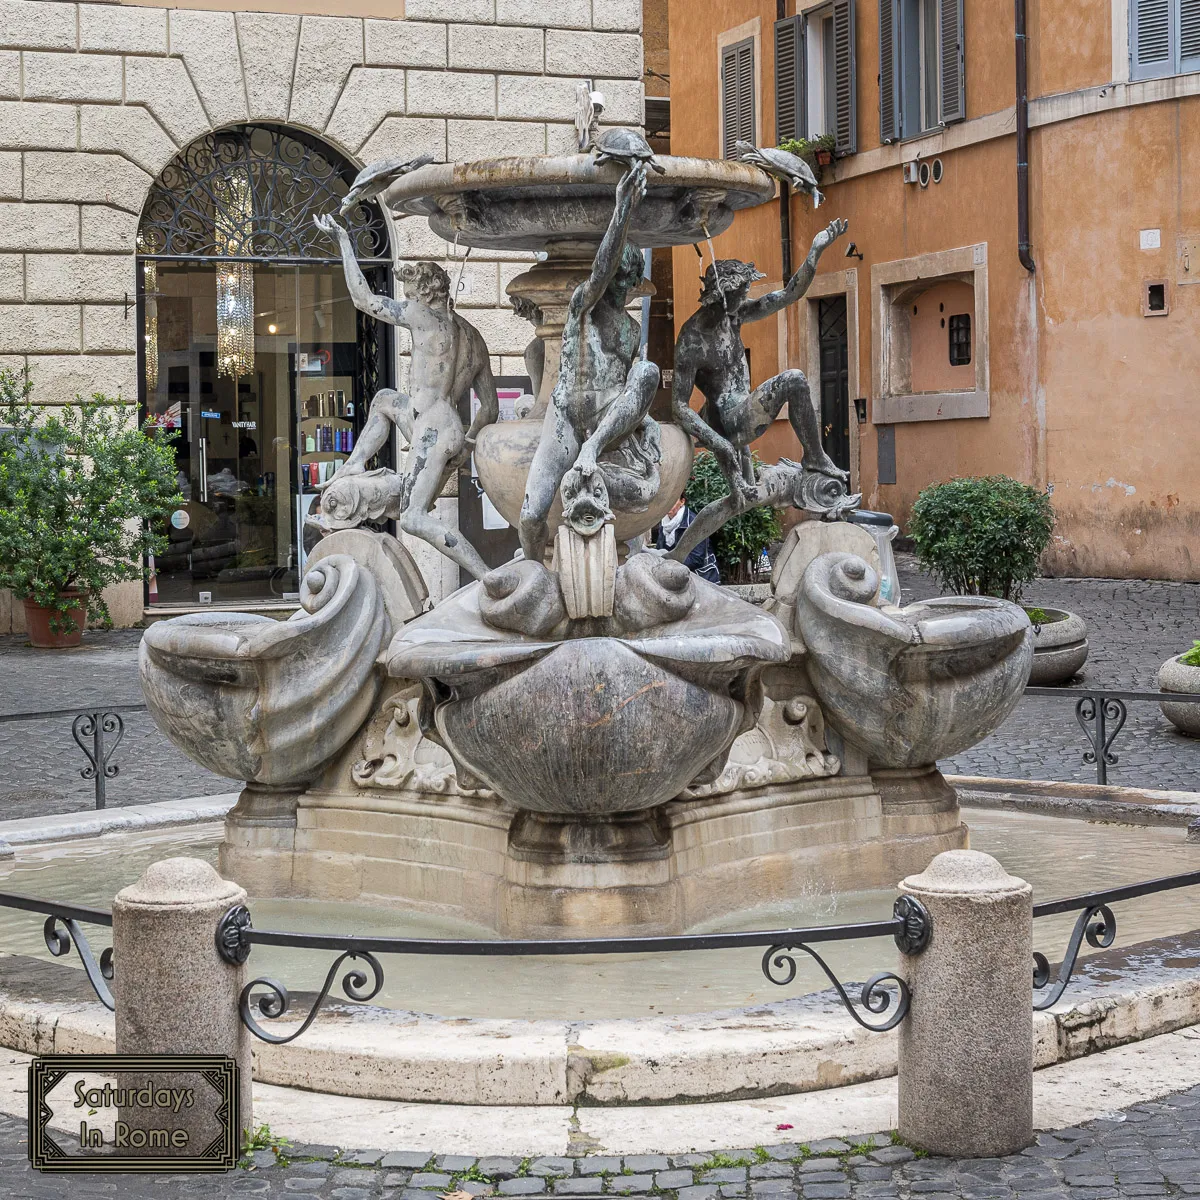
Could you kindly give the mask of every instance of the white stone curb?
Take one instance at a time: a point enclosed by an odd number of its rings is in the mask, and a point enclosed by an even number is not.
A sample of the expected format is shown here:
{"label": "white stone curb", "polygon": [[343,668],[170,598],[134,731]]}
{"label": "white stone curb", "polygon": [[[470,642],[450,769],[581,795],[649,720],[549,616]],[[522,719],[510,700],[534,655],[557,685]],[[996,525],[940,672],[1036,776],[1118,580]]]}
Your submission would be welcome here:
{"label": "white stone curb", "polygon": [[0,821],[0,858],[13,858],[17,849],[135,830],[145,830],[223,821],[227,812],[236,803],[238,792],[211,796],[73,813]]}

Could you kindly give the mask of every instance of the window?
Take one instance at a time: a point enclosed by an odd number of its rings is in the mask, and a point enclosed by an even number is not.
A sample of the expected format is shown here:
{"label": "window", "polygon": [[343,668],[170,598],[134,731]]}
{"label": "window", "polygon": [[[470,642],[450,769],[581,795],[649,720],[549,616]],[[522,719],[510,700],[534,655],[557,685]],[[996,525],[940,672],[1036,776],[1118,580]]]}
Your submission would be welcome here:
{"label": "window", "polygon": [[875,424],[987,417],[989,413],[989,351],[986,243],[872,265],[871,274],[873,348],[872,373],[872,419]]}
{"label": "window", "polygon": [[775,23],[776,142],[802,137],[811,139],[827,133],[835,134],[837,154],[847,154],[856,151],[855,61],[854,44],[854,0],[833,0],[830,4]]}
{"label": "window", "polygon": [[949,361],[951,366],[960,366],[969,365],[971,360],[971,334],[970,330],[971,320],[970,314],[950,315],[948,322],[949,332]]}
{"label": "window", "polygon": [[963,0],[880,0],[880,121],[881,141],[886,143],[909,137],[965,118],[965,79],[963,33]]}
{"label": "window", "polygon": [[1159,77],[1200,70],[1200,0],[1130,0],[1130,42],[1131,78],[1135,80]]}
{"label": "window", "polygon": [[745,39],[721,49],[721,94],[722,156],[736,157],[735,145],[738,140],[755,141],[754,50],[754,38]]}

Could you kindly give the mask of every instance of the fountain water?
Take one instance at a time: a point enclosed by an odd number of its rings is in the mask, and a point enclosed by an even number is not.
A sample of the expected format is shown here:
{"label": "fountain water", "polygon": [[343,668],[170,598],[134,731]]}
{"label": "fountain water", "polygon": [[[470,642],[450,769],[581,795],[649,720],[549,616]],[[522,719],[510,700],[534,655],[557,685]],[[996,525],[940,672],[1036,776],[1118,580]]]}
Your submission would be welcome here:
{"label": "fountain water", "polygon": [[[821,448],[804,375],[788,370],[751,392],[739,329],[801,298],[823,250],[846,229],[838,220],[822,231],[795,277],[776,293],[749,299],[750,264],[713,264],[720,302],[681,335],[673,423],[647,415],[660,372],[639,354],[639,330],[624,308],[643,271],[639,247],[689,244],[727,229],[737,210],[772,198],[775,182],[748,163],[654,157],[634,131],[590,129],[593,151],[567,156],[368,168],[360,178],[397,213],[425,216],[434,232],[457,245],[544,251],[545,258],[509,284],[510,296],[535,321],[544,365],[535,405],[524,419],[496,423],[495,386],[476,332],[452,307],[446,274],[431,265],[402,267],[406,301],[371,295],[347,252],[347,282],[360,309],[413,331],[412,393],[380,392],[356,453],[328,485],[317,519],[325,536],[310,559],[297,615],[282,625],[230,613],[180,617],[149,628],[140,662],[147,701],[161,729],[198,762],[248,783],[226,824],[221,869],[255,894],[387,903],[520,935],[677,931],[822,887],[840,890],[887,886],[966,840],[955,797],[933,764],[994,730],[1016,703],[1029,671],[1033,637],[1023,610],[999,600],[946,600],[899,609],[880,601],[878,555],[871,535],[841,519],[858,501]],[[694,576],[673,556],[645,549],[642,538],[678,498],[690,469],[694,438],[717,453],[732,490],[695,522],[705,533],[754,504],[794,505],[814,515],[790,534],[764,610]],[[490,572],[459,532],[440,527],[430,512],[446,476],[471,449],[488,498],[521,533],[522,555]],[[418,569],[397,539],[356,526],[389,515],[477,577],[430,610]],[[786,405],[804,460],[755,471],[747,446]],[[411,444],[405,473],[364,470],[395,424]],[[468,385],[484,401],[471,430],[460,427],[453,405]],[[693,380],[709,401],[698,415],[688,407]]]}

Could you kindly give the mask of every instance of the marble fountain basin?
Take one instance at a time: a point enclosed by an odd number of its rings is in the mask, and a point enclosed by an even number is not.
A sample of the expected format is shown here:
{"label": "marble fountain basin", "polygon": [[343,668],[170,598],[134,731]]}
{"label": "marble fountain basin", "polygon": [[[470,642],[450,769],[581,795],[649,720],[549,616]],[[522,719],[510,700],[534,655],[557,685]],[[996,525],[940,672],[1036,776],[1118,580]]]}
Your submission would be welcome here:
{"label": "marble fountain basin", "polygon": [[[397,213],[426,216],[432,231],[447,241],[481,248],[541,250],[558,243],[577,246],[590,256],[612,219],[614,189],[625,169],[615,161],[598,165],[590,153],[554,157],[530,156],[428,165],[401,177],[384,192],[382,200]],[[647,194],[635,211],[629,233],[630,242],[643,248],[690,244],[726,231],[738,210],[764,203],[776,194],[776,181],[758,168],[738,161],[658,156],[663,173],[649,172]]]}
{"label": "marble fountain basin", "polygon": [[[475,466],[488,497],[509,524],[517,529],[527,478],[544,427],[541,418],[498,422],[483,429],[478,438],[474,454]],[[659,425],[663,458],[658,466],[660,483],[656,495],[641,512],[614,506],[614,532],[617,542],[624,542],[646,532],[665,517],[682,492],[691,470],[693,455],[691,440],[679,426],[664,422]],[[561,496],[557,494],[547,520],[552,536],[563,520]],[[617,499],[610,487],[610,498]]]}
{"label": "marble fountain basin", "polygon": [[[433,724],[457,763],[521,810],[593,817],[654,808],[678,796],[714,759],[721,761],[737,734],[754,723],[743,697],[746,679],[766,664],[786,662],[790,649],[786,632],[777,620],[700,578],[687,576],[688,592],[680,615],[620,636],[569,636],[561,640],[528,636],[491,625],[482,617],[483,584],[472,583],[408,624],[396,636],[386,652],[389,675],[426,681]],[[591,623],[595,633],[622,633],[623,599],[649,555],[638,555],[618,571],[616,617]]]}

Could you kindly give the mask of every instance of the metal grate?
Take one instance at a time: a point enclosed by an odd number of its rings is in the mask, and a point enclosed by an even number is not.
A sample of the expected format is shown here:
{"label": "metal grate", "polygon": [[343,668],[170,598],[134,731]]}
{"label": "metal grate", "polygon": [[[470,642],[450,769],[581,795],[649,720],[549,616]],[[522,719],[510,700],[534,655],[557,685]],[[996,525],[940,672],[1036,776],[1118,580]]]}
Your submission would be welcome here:
{"label": "metal grate", "polygon": [[[314,225],[313,216],[338,210],[353,181],[355,169],[316,140],[296,131],[265,125],[245,125],[208,134],[194,142],[174,158],[151,189],[138,234],[138,253],[157,258],[214,258],[258,261],[336,261],[341,257],[335,240]],[[357,204],[343,217],[361,261],[387,260],[388,236],[380,207],[368,201]]]}

